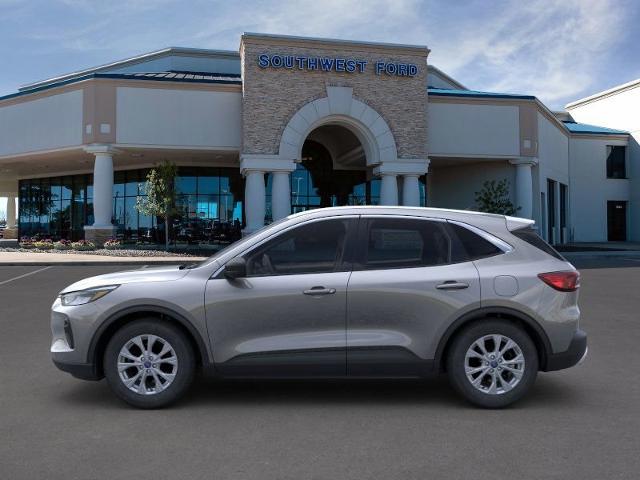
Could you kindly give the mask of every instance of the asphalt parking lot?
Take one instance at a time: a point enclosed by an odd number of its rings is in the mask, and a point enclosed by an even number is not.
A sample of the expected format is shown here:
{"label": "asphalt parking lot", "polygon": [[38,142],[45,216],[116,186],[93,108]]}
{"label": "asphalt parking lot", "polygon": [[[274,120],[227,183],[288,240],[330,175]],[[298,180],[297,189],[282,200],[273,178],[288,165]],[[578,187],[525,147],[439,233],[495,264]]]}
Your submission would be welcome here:
{"label": "asphalt parking lot", "polygon": [[392,479],[442,478],[459,479],[639,479],[640,473],[640,259],[583,259],[576,263],[583,268],[581,295],[582,325],[589,335],[590,353],[584,364],[570,370],[540,375],[530,396],[507,411],[481,411],[461,401],[442,378],[424,381],[328,382],[220,382],[199,378],[186,400],[167,410],[143,411],[131,409],[111,395],[105,382],[82,382],[56,370],[49,358],[49,307],[58,291],[71,282],[92,275],[126,269],[121,266],[79,267],[0,267],[0,479],[128,479],[135,478],[168,479]]}

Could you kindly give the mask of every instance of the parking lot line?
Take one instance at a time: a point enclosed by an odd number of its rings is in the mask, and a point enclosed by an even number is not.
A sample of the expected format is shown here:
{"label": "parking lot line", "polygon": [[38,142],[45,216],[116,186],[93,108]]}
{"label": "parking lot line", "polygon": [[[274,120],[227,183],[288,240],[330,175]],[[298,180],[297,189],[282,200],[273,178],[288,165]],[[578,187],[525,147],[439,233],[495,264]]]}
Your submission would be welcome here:
{"label": "parking lot line", "polygon": [[4,281],[0,282],[0,286],[22,278],[38,273],[51,268],[51,266],[48,266],[43,268],[14,277]]}

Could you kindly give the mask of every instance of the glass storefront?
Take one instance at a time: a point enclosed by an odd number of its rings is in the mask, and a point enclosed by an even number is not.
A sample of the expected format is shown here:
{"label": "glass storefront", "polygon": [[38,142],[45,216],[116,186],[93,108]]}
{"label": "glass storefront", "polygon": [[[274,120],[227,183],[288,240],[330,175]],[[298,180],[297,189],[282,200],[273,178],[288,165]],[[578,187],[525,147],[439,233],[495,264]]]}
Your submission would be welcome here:
{"label": "glass storefront", "polygon": [[[179,245],[210,244],[223,244],[240,238],[243,225],[244,180],[237,168],[179,167],[175,183],[177,194],[176,208],[178,213],[173,217],[169,230],[172,243]],[[19,232],[21,236],[76,240],[84,238],[83,226],[93,224],[93,174],[21,180],[19,187]],[[321,166],[303,161],[290,176],[292,213],[315,208],[343,205],[377,205],[380,201],[380,179],[367,177],[367,172],[362,170],[332,170],[330,165]],[[115,172],[113,191],[113,222],[116,237],[126,244],[164,244],[164,219],[140,214],[135,207],[138,196],[144,196],[147,169]],[[272,175],[266,174],[266,222],[272,221],[271,204],[271,189]],[[426,205],[424,175],[420,179],[421,205]],[[402,181],[399,181],[399,199],[402,194]]]}
{"label": "glass storefront", "polygon": [[[171,240],[176,244],[225,243],[238,239],[241,235],[243,208],[244,182],[237,168],[180,168],[176,180],[177,199],[176,206],[178,213],[172,220],[169,231]],[[45,238],[78,240],[84,237],[83,226],[93,224],[93,175],[75,175],[73,176],[20,180],[20,212],[19,227],[21,236],[33,236]],[[113,221],[116,238],[131,244],[164,243],[164,219],[143,215],[135,209],[137,196],[144,196],[145,181],[148,170],[115,171],[113,193]]]}

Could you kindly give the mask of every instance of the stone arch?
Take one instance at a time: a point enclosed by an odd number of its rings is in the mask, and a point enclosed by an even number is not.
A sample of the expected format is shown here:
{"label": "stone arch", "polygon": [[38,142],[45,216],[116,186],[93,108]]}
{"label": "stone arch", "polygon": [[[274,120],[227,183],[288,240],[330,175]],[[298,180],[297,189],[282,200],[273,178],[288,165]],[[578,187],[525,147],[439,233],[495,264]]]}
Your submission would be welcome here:
{"label": "stone arch", "polygon": [[300,161],[303,145],[308,135],[315,129],[321,126],[330,124],[343,126],[355,134],[362,145],[365,154],[367,166],[377,165],[383,162],[397,161],[397,149],[394,137],[388,125],[382,116],[366,104],[354,98],[350,87],[343,87],[327,86],[327,97],[317,99],[306,104],[291,117],[282,134],[279,149],[279,157],[288,160]]}

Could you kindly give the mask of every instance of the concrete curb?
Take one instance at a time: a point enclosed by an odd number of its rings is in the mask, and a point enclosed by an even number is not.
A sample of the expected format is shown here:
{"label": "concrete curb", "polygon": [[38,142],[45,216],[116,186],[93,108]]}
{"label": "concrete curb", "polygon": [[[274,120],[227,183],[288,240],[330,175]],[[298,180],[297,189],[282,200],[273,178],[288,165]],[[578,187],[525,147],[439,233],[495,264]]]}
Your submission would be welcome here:
{"label": "concrete curb", "polygon": [[576,257],[580,258],[583,257],[627,257],[640,258],[640,251],[636,250],[620,250],[618,251],[588,251],[566,252],[560,252],[563,256],[567,258]]}

